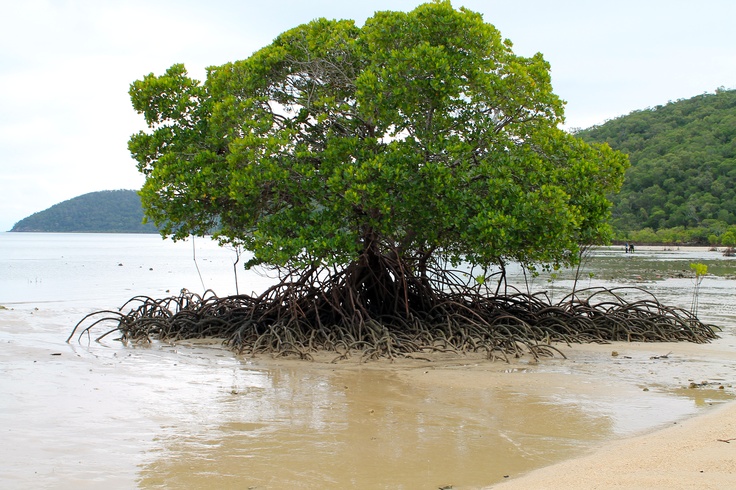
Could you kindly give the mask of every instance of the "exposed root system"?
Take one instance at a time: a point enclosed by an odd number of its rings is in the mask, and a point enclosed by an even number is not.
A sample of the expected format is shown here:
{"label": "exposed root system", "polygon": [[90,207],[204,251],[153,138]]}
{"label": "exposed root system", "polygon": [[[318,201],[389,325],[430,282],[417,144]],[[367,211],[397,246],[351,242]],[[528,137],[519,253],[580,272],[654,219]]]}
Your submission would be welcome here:
{"label": "exposed root system", "polygon": [[[240,354],[268,353],[310,359],[315,351],[334,352],[335,362],[357,354],[364,360],[401,357],[419,357],[435,352],[467,353],[480,351],[490,359],[504,359],[529,354],[535,358],[563,355],[553,344],[620,341],[685,341],[703,343],[716,338],[717,327],[703,323],[685,309],[662,305],[650,294],[639,288],[593,289],[579,290],[554,305],[544,293],[481,294],[480,288],[464,286],[431,290],[431,294],[416,295],[417,288],[407,288],[386,296],[379,304],[375,297],[357,288],[331,287],[305,275],[293,280],[285,280],[259,296],[242,295],[219,297],[209,290],[202,296],[186,291],[177,296],[159,299],[142,296],[133,297],[117,311],[99,311],[86,316],[75,327],[68,340],[95,336],[97,340],[119,333],[123,342],[176,341],[186,339],[219,338]],[[394,303],[386,304],[386,298],[394,298]]]}

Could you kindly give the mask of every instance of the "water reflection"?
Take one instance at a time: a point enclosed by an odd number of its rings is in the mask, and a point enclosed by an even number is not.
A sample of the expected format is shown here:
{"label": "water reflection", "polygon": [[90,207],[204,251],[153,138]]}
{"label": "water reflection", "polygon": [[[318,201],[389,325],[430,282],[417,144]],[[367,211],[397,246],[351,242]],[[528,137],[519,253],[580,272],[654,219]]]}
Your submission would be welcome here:
{"label": "water reflection", "polygon": [[616,421],[622,418],[641,420],[644,425],[662,419],[661,408],[666,405],[672,418],[690,409],[654,394],[661,405],[631,405],[629,395],[613,386],[611,396],[575,398],[566,393],[550,394],[546,383],[529,388],[523,371],[494,374],[506,376],[507,382],[484,389],[428,384],[410,384],[391,371],[367,369],[334,371],[300,364],[296,367],[243,368],[232,372],[232,381],[213,397],[188,407],[191,414],[206,408],[198,417],[172,416],[164,422],[139,476],[141,488],[433,488],[451,484],[455,488],[479,488],[582,451],[593,443],[639,427]]}

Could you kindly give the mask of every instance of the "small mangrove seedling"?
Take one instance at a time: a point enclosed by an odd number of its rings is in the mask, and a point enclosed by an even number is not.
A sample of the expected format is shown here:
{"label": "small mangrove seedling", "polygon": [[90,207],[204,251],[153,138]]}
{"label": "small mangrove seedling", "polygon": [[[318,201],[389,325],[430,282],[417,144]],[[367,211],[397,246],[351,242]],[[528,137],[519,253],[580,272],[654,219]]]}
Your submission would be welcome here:
{"label": "small mangrove seedling", "polygon": [[697,316],[698,307],[699,301],[699,294],[700,286],[706,274],[708,269],[707,265],[700,263],[691,263],[690,267],[695,273],[695,281],[692,304],[691,307],[691,312],[696,318]]}

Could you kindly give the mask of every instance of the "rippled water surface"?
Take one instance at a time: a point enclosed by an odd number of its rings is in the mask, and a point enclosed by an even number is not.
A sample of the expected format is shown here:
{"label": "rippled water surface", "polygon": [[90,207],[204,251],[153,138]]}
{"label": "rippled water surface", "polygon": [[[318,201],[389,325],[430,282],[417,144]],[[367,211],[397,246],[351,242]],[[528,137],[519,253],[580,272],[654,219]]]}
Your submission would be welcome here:
{"label": "rippled water surface", "polygon": [[[612,358],[610,348],[574,351],[568,359],[554,359],[535,364],[523,359],[510,365],[475,359],[452,359],[436,363],[416,361],[335,364],[239,357],[215,343],[155,344],[149,347],[125,347],[116,342],[64,342],[75,323],[90,310],[117,307],[136,293],[161,297],[186,287],[195,292],[210,287],[222,295],[236,292],[233,271],[235,253],[203,240],[174,244],[146,235],[57,235],[0,233],[0,306],[0,374],[1,488],[392,488],[482,488],[527,471],[580,453],[609,439],[668,424],[717,402],[734,398],[734,366],[716,355],[719,349],[734,349],[733,262],[709,251],[639,251],[631,257],[614,248],[598,250],[589,261],[582,286],[638,286],[655,293],[666,301],[691,307],[693,285],[688,263],[703,262],[715,273],[704,280],[700,294],[700,316],[726,327],[722,339],[706,347],[702,356],[673,355],[658,360],[643,352]],[[561,297],[571,283],[569,276],[538,276],[531,286]],[[270,278],[239,272],[239,291],[263,290]],[[686,389],[691,380],[709,382],[698,390]]]}

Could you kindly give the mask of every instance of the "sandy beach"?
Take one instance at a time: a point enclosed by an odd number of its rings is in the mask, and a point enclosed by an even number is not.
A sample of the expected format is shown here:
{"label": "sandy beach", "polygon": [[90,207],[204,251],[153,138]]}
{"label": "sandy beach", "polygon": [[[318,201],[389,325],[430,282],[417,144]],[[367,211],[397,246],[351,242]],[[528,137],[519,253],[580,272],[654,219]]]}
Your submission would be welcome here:
{"label": "sandy beach", "polygon": [[[502,490],[527,489],[534,488],[575,490],[592,489],[723,489],[736,487],[736,401],[727,401],[706,407],[697,415],[672,422],[665,426],[629,437],[605,441],[587,453],[522,475],[511,475],[502,483],[487,487]],[[618,352],[617,358],[656,357],[655,351],[669,353],[668,358],[689,359],[695,363],[704,363],[698,374],[719,378],[721,372],[730,377],[727,386],[717,385],[720,381],[708,381],[693,377],[687,389],[700,390],[708,387],[720,390],[732,389],[731,382],[736,371],[736,350],[733,339],[722,339],[711,345],[618,343],[609,345],[585,345],[562,349],[573,359],[595,353]],[[643,385],[654,382],[669,383],[669,373],[640,370]],[[482,377],[464,374],[462,382],[482,386]],[[461,379],[448,370],[443,374],[444,382],[457,383]],[[646,396],[648,389],[644,386],[641,396]],[[606,367],[615,371],[616,367],[611,364]]]}
{"label": "sandy beach", "polygon": [[[695,415],[670,422],[661,427],[634,432],[631,436],[606,440],[585,453],[525,474],[509,474],[505,481],[487,488],[506,490],[538,488],[574,490],[593,489],[722,489],[736,486],[736,401],[730,401],[727,392],[732,392],[736,378],[736,340],[728,335],[711,344],[667,343],[624,343],[560,346],[577,372],[600,368],[607,370],[613,378],[626,377],[626,372],[640,379],[641,397],[645,398],[654,386],[682,385],[681,391],[724,393],[723,403],[703,402],[704,407]],[[482,390],[499,381],[483,372],[490,367],[475,366],[467,370],[446,365],[425,373],[413,371],[404,374],[413,378],[412,382],[471,387]],[[555,373],[550,377],[531,376],[525,380],[525,390],[543,389],[574,390],[580,394],[611,389],[608,384],[568,386],[562,373]]]}
{"label": "sandy beach", "polygon": [[539,488],[575,490],[592,489],[720,489],[733,488],[736,484],[736,402],[731,402],[710,410],[699,416],[676,423],[667,428],[639,436],[608,443],[587,455],[540,469],[490,488],[504,490]]}
{"label": "sandy beach", "polygon": [[709,410],[701,415],[675,423],[666,428],[635,437],[610,442],[582,457],[572,459],[537,470],[488,488],[507,490],[536,488],[573,490],[604,489],[722,489],[736,487],[736,402],[730,402]]}

